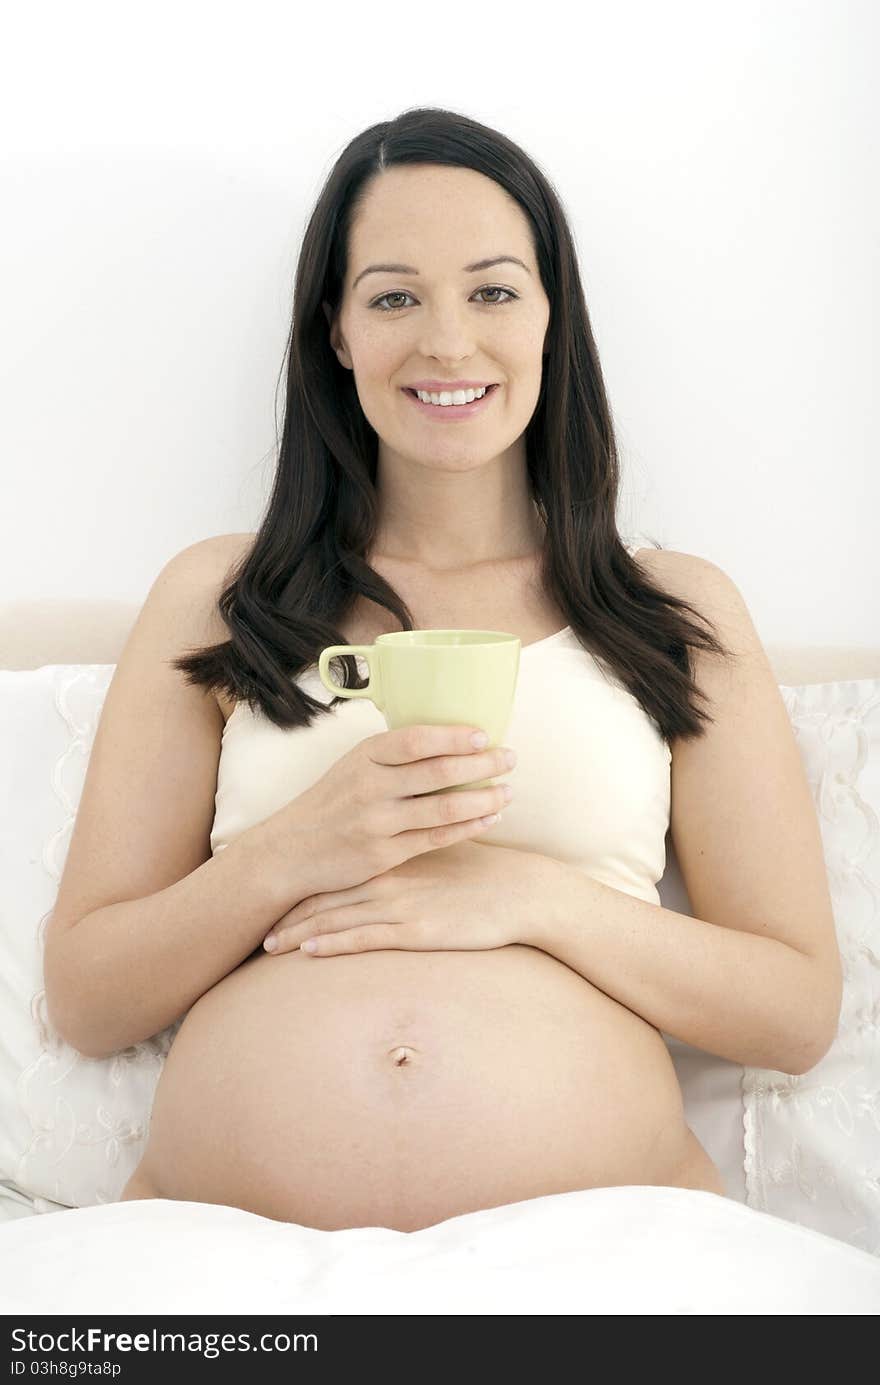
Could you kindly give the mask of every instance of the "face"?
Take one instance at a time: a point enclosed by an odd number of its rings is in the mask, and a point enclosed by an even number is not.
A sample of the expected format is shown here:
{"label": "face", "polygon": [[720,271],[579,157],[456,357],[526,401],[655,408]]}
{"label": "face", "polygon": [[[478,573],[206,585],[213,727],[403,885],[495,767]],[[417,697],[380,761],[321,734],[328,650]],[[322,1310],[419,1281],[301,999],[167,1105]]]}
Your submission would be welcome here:
{"label": "face", "polygon": [[[394,168],[378,176],[370,187],[364,208],[351,229],[347,273],[338,314],[334,321],[326,304],[331,343],[342,365],[352,370],[361,407],[379,439],[380,458],[390,452],[417,462],[463,468],[500,457],[521,438],[538,404],[550,307],[531,244],[529,223],[521,209],[496,182],[471,169],[423,165]],[[471,380],[497,385],[483,406],[452,421],[437,419],[441,406],[419,406],[403,389],[425,379],[446,381]],[[465,265],[500,256],[517,257],[523,264],[506,262],[470,272]],[[404,264],[418,273],[385,270],[363,274],[370,265]]]}

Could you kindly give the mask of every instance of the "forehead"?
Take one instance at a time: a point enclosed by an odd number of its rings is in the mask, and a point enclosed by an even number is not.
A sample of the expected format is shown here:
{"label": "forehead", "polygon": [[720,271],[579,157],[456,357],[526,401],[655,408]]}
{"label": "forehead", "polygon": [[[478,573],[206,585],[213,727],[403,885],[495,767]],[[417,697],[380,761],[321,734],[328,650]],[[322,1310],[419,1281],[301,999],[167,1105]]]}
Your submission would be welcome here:
{"label": "forehead", "polygon": [[388,170],[373,180],[351,225],[349,260],[354,275],[370,260],[407,261],[425,273],[438,264],[448,264],[458,270],[462,263],[495,253],[499,244],[528,263],[532,261],[527,219],[515,200],[493,180],[471,169],[418,165]]}

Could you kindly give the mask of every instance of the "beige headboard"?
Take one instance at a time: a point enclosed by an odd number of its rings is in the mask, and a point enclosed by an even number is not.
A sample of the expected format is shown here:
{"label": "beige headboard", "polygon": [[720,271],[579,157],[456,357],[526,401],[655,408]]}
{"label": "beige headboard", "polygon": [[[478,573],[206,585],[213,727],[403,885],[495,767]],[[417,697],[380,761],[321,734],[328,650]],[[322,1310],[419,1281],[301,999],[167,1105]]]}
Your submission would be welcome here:
{"label": "beige headboard", "polygon": [[[41,599],[30,601],[0,603],[0,669],[34,669],[46,664],[115,664],[141,606],[109,600]],[[769,645],[765,647],[778,682],[788,686],[851,679],[880,678],[880,647]]]}

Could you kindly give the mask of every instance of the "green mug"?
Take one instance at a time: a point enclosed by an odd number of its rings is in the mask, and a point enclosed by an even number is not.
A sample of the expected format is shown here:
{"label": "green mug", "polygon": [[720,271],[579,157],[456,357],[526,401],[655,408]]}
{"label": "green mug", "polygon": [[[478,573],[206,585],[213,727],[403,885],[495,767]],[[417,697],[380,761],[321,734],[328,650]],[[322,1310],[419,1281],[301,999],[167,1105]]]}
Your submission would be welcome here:
{"label": "green mug", "polygon": [[[335,695],[347,698],[369,698],[383,715],[389,730],[416,724],[441,725],[471,725],[485,730],[489,737],[488,748],[503,744],[510,718],[518,675],[521,639],[506,632],[465,629],[427,629],[381,634],[372,645],[344,645],[324,647],[319,656],[318,673],[325,687]],[[359,689],[341,687],[330,678],[329,661],[343,655],[362,655],[370,672],[366,687]],[[431,791],[439,793],[494,786],[496,779],[483,779]]]}

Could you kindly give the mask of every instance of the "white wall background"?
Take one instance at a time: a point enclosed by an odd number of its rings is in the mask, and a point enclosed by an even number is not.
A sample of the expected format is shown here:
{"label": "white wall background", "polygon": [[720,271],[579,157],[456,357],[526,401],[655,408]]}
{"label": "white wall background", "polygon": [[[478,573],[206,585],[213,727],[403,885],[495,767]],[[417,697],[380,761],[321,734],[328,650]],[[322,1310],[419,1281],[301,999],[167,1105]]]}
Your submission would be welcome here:
{"label": "white wall background", "polygon": [[181,547],[208,535],[256,528],[275,457],[276,387],[287,333],[299,239],[320,185],[341,149],[361,129],[412,105],[445,105],[498,127],[529,150],[555,183],[571,220],[616,423],[626,482],[620,527],[652,531],[666,546],[710,557],[739,583],[764,642],[880,643],[878,325],[877,67],[880,7],[871,0],[620,1],[447,9],[448,22],[408,3],[308,7],[279,3],[38,3],[6,8],[0,72],[0,462],[0,597],[105,596],[141,602],[161,565]]}

